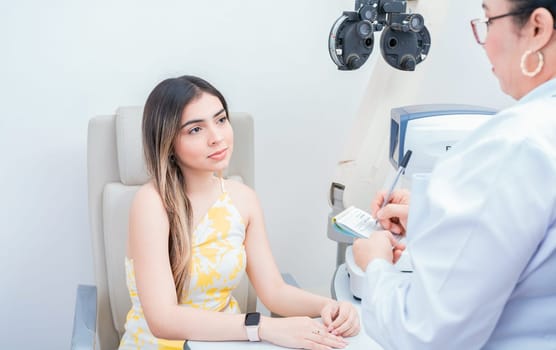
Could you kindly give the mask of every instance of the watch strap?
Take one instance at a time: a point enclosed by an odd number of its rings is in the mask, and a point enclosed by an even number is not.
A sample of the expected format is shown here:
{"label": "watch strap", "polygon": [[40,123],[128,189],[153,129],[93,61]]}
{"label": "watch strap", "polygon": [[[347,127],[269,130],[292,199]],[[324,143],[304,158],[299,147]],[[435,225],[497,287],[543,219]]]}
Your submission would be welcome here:
{"label": "watch strap", "polygon": [[256,313],[250,313],[246,314],[245,320],[245,324],[246,332],[248,339],[253,342],[257,342],[261,340],[259,336],[260,313],[254,312]]}

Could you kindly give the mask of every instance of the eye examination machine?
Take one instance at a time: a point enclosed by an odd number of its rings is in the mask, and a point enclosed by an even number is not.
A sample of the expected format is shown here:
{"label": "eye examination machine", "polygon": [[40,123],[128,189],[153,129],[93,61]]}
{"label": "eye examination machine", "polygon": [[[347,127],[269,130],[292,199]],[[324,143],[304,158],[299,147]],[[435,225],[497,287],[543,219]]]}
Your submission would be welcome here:
{"label": "eye examination machine", "polygon": [[383,58],[391,66],[397,69],[408,71],[413,71],[417,65],[425,59],[429,50],[431,41],[429,32],[425,25],[423,15],[407,12],[406,1],[392,0],[356,0],[354,11],[344,11],[334,24],[329,37],[329,50],[331,58],[340,70],[352,70],[360,68],[367,60],[372,52],[374,45],[374,32],[382,31],[380,47]]}
{"label": "eye examination machine", "polygon": [[[388,154],[390,163],[394,169],[398,168],[406,151],[411,150],[412,154],[399,183],[403,188],[411,188],[411,176],[420,173],[429,173],[433,168],[436,161],[468,134],[485,122],[497,111],[479,106],[465,105],[436,105],[432,104],[398,107],[391,110]],[[329,238],[343,244],[349,244],[345,249],[345,262],[348,273],[351,292],[356,298],[360,297],[364,279],[364,273],[355,263],[350,245],[353,239],[339,232],[329,223],[328,234]],[[400,272],[410,273],[413,269],[409,250],[402,255],[396,266]],[[411,235],[409,226],[407,234]]]}

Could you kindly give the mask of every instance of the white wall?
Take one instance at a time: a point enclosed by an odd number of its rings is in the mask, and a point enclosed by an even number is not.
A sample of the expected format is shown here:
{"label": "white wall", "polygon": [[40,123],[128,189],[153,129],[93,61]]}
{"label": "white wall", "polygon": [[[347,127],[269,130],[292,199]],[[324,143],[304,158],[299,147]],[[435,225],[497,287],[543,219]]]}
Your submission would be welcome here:
{"label": "white wall", "polygon": [[271,243],[280,268],[294,273],[301,285],[313,291],[328,293],[335,260],[335,244],[326,238],[327,192],[334,168],[359,105],[371,66],[357,72],[345,73],[337,71],[328,56],[327,37],[332,24],[342,11],[353,8],[353,1],[260,1],[256,0],[162,1],[131,0],[90,2],[70,0],[21,0],[0,3],[0,187],[0,253],[0,349],[29,348],[61,349],[69,347],[76,285],[93,283],[92,253],[88,228],[86,188],[86,131],[88,119],[94,115],[111,113],[120,105],[142,104],[155,84],[163,78],[185,74],[199,75],[214,83],[226,95],[232,111],[248,111],[254,115],[256,124],[256,185],[265,212]]}

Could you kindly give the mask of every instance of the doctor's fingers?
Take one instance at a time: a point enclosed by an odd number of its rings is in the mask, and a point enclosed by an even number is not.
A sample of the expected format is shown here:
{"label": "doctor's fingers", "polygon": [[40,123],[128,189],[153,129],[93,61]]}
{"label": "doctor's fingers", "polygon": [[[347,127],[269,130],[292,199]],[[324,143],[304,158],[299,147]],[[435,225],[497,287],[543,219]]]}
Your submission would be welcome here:
{"label": "doctor's fingers", "polygon": [[393,191],[387,204],[391,203],[396,204],[409,204],[410,200],[410,192],[406,189],[397,189]]}
{"label": "doctor's fingers", "polygon": [[397,235],[404,235],[405,233],[405,229],[401,223],[396,219],[398,218],[391,218],[393,219],[380,220],[378,221],[383,229],[387,230]]}
{"label": "doctor's fingers", "polygon": [[405,251],[405,245],[402,250],[397,247],[395,247],[393,251],[393,263],[396,263],[400,258],[403,253],[404,249]]}
{"label": "doctor's fingers", "polygon": [[[405,230],[407,224],[407,220],[409,208],[408,204],[389,204],[382,208],[376,213],[376,217],[384,228],[392,231],[393,227],[397,227],[397,231],[401,229]],[[397,232],[393,231],[393,232],[398,234],[403,232]]]}
{"label": "doctor's fingers", "polygon": [[399,218],[401,222],[407,219],[409,208],[409,204],[396,204],[392,203],[387,205],[383,208],[377,211],[376,215],[376,219],[383,220],[395,218]]}
{"label": "doctor's fingers", "polygon": [[[387,204],[391,203],[394,204],[409,204],[410,198],[410,192],[405,189],[395,189],[391,194]],[[375,196],[371,204],[371,210],[372,214],[376,217],[376,212],[381,208],[384,201],[388,193],[384,190],[380,190]]]}
{"label": "doctor's fingers", "polygon": [[376,214],[377,212],[381,207],[385,197],[386,197],[386,191],[382,190],[382,191],[377,192],[375,196],[371,202],[371,211],[372,215],[376,218]]}
{"label": "doctor's fingers", "polygon": [[406,247],[405,243],[399,241],[403,236],[400,235],[396,235],[391,232],[387,231],[381,231],[385,234],[389,241],[391,245],[393,250],[399,250],[403,251]]}

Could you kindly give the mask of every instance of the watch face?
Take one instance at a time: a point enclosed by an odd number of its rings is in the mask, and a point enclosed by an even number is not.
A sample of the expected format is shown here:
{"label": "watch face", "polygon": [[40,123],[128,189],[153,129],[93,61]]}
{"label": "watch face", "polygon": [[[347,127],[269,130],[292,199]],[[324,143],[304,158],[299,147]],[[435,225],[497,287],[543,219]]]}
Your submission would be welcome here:
{"label": "watch face", "polygon": [[246,315],[245,322],[245,326],[255,326],[259,324],[260,320],[260,313],[256,312],[254,313],[249,313]]}

